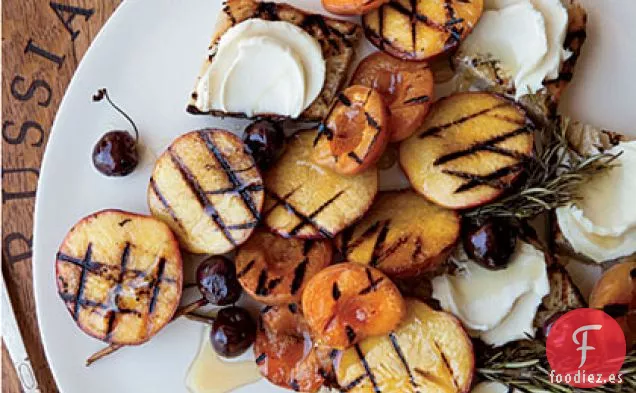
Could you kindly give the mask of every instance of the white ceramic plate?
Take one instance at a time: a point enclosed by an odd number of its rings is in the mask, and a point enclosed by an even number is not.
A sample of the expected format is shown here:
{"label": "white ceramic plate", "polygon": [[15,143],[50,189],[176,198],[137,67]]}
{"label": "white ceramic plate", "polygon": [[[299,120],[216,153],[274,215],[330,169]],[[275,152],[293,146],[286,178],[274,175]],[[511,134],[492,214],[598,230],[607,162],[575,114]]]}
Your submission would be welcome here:
{"label": "white ceramic plate", "polygon": [[[197,128],[218,126],[240,131],[246,122],[188,115],[183,109],[209,43],[221,0],[127,0],[121,5],[95,40],[79,66],[60,107],[47,148],[41,172],[36,206],[34,249],[34,281],[38,320],[47,356],[60,389],[65,393],[140,393],[185,392],[185,374],[197,351],[202,328],[193,322],[181,321],[171,324],[145,345],[121,351],[89,368],[84,367],[85,358],[105,345],[78,330],[56,293],[54,274],[55,253],[67,230],[81,217],[103,208],[116,208],[146,213],[146,187],[155,157],[178,135]],[[584,121],[621,132],[636,135],[634,104],[636,100],[636,45],[636,25],[632,20],[636,12],[636,2],[628,0],[581,0],[591,13],[588,37],[571,87],[568,91],[563,110]],[[94,170],[90,156],[94,142],[109,129],[129,129],[128,124],[105,104],[91,102],[91,96],[99,87],[107,87],[111,95],[136,121],[142,133],[143,155],[139,168],[131,175],[120,179],[105,178]],[[261,381],[237,391],[268,393],[280,391]],[[311,10],[320,10],[319,0],[298,0],[290,2]],[[369,52],[370,46],[366,43],[361,53]],[[224,378],[220,374],[209,378]]]}

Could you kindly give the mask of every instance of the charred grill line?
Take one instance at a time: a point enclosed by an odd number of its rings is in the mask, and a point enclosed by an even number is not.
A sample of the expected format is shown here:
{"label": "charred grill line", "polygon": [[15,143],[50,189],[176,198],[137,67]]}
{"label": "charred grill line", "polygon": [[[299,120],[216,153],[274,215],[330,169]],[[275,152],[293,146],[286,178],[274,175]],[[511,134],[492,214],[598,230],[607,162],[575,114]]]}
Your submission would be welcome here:
{"label": "charred grill line", "polygon": [[162,257],[159,262],[157,268],[157,273],[156,280],[153,281],[152,291],[152,295],[149,302],[149,309],[148,314],[149,316],[154,313],[155,308],[157,300],[160,290],[160,285],[165,282],[164,275],[165,271],[166,259]]}
{"label": "charred grill line", "polygon": [[253,268],[255,264],[255,260],[251,260],[240,272],[238,272],[236,277],[239,279],[243,277]]}
{"label": "charred grill line", "polygon": [[[322,236],[328,238],[332,238],[333,234],[329,231],[321,226],[312,219],[306,216],[300,212],[292,205],[285,200],[280,198],[274,193],[270,191],[266,190],[270,196],[270,197],[274,199],[288,211],[293,214],[300,219],[303,226],[308,224],[315,228]],[[292,236],[290,232],[287,237]]]}
{"label": "charred grill line", "polygon": [[338,92],[337,98],[342,104],[348,107],[350,107],[352,104],[351,100],[342,92],[340,92],[339,94]]}
{"label": "charred grill line", "polygon": [[158,188],[158,187],[153,177],[150,177],[150,185],[155,195],[159,200],[173,220],[177,225],[183,229],[183,225],[173,209],[169,203],[165,198]]}
{"label": "charred grill line", "polygon": [[381,50],[384,50],[385,43],[384,28],[384,6],[380,6],[378,9],[378,36],[380,37],[379,44]]}
{"label": "charred grill line", "polygon": [[501,147],[495,145],[517,136],[528,133],[531,131],[529,127],[522,127],[511,131],[491,138],[487,140],[475,143],[467,148],[459,150],[440,156],[434,161],[433,166],[441,165],[459,158],[471,155],[480,151],[488,151],[506,156],[523,160],[529,159],[530,157],[522,153]]}
{"label": "charred grill line", "polygon": [[303,245],[303,256],[307,256],[315,243],[314,240],[310,239],[309,239],[305,241]]}
{"label": "charred grill line", "polygon": [[340,388],[340,392],[344,393],[348,392],[356,387],[366,378],[367,378],[367,374],[362,374],[345,386]]}
{"label": "charred grill line", "polygon": [[268,292],[267,287],[267,282],[268,278],[267,269],[262,269],[259,275],[258,280],[257,286],[255,292],[256,295],[262,296],[266,296]]}
{"label": "charred grill line", "polygon": [[475,118],[497,109],[509,105],[506,103],[500,103],[496,105],[465,116],[451,122],[436,126],[434,126],[422,132],[418,137],[421,139],[430,136],[437,135],[443,130],[455,125],[458,125]]}
{"label": "charred grill line", "polygon": [[332,287],[332,297],[336,302],[341,296],[341,292],[337,283],[335,281]]}
{"label": "charred grill line", "polygon": [[412,255],[412,259],[413,261],[417,261],[419,256],[422,255],[422,241],[421,237],[418,236],[416,240],[415,241],[415,247]]}
{"label": "charred grill line", "polygon": [[[109,306],[103,303],[84,298],[79,302],[81,306],[86,307],[93,307],[102,310],[109,310]],[[62,292],[57,292],[65,303],[75,303],[75,295],[73,294]],[[121,308],[117,311],[121,314],[133,314],[139,316],[142,314],[139,311],[125,308]]]}
{"label": "charred grill line", "polygon": [[443,170],[444,173],[464,179],[469,181],[458,187],[454,192],[458,193],[466,191],[481,185],[486,185],[495,188],[507,189],[510,185],[501,181],[500,178],[514,173],[522,169],[523,165],[519,163],[513,165],[504,167],[486,175],[478,175],[461,171],[447,170]]}
{"label": "charred grill line", "polygon": [[391,0],[386,6],[391,8],[401,14],[408,17],[410,21],[414,19],[424,24],[428,27],[443,32],[447,32],[447,29],[443,26],[434,21],[430,20],[426,15],[423,15],[417,12],[413,12],[397,1],[395,0]]}
{"label": "charred grill line", "polygon": [[413,97],[404,101],[403,104],[407,105],[410,104],[418,104],[422,103],[427,102],[431,99],[430,98],[428,95],[423,95],[421,96]]}
{"label": "charred grill line", "polygon": [[293,314],[296,314],[298,311],[298,305],[295,303],[292,303],[288,304],[288,306],[289,311]]}
{"label": "charred grill line", "polygon": [[309,261],[307,257],[294,269],[294,277],[291,284],[291,295],[295,295],[301,287],[305,277],[307,265]]}
{"label": "charred grill line", "polygon": [[393,244],[380,253],[379,254],[377,259],[376,266],[389,257],[394,253],[401,247],[408,242],[409,238],[409,236],[404,236],[402,237],[401,237]]}
{"label": "charred grill line", "polygon": [[360,165],[364,162],[363,161],[354,151],[352,151],[347,154],[347,155],[359,165]]}
{"label": "charred grill line", "polygon": [[81,265],[82,266],[79,283],[75,296],[75,302],[73,312],[73,317],[76,321],[79,318],[80,306],[83,299],[83,294],[86,283],[87,276],[89,269],[88,269],[91,262],[92,250],[92,243],[88,243],[87,249]]}
{"label": "charred grill line", "polygon": [[373,248],[372,255],[370,261],[370,265],[374,267],[377,266],[379,256],[389,230],[390,224],[390,220],[385,220],[376,240]]}
{"label": "charred grill line", "polygon": [[[204,142],[209,151],[213,154],[223,169],[228,179],[231,183],[236,191],[240,196],[243,202],[250,211],[254,219],[259,220],[260,218],[260,213],[253,200],[249,188],[253,185],[245,185],[242,180],[235,173],[232,167],[212,140],[209,134],[200,130],[199,135]],[[260,192],[262,189],[262,184],[254,186],[260,186]]]}
{"label": "charred grill line", "polygon": [[375,376],[372,372],[368,363],[358,344],[356,344],[355,347],[356,353],[365,370],[366,375],[368,376],[373,388],[374,392],[377,393],[381,393],[381,391],[377,384],[377,382]]}
{"label": "charred grill line", "polygon": [[258,221],[251,221],[249,222],[240,224],[228,225],[227,228],[229,230],[242,230],[255,228],[258,224]]}
{"label": "charred grill line", "polygon": [[371,271],[369,268],[365,269],[368,281],[369,281],[369,286],[359,292],[359,295],[365,295],[370,293],[373,291],[377,290],[379,284],[384,281],[384,277],[381,277],[376,280],[373,279]]}
{"label": "charred grill line", "polygon": [[452,0],[445,0],[444,4],[448,20],[444,23],[447,28],[450,27],[449,31],[447,30],[450,34],[447,40],[444,45],[445,50],[455,46],[460,42],[463,29],[456,26],[457,22],[455,21],[457,20],[455,10],[452,3]]}
{"label": "charred grill line", "polygon": [[274,198],[274,194],[266,189],[265,188],[265,192],[273,198],[275,199],[275,203],[266,211],[264,212],[264,216],[266,216],[270,214],[270,213],[284,202],[293,195],[296,191],[302,187],[300,184],[299,186],[293,189],[289,192],[281,197],[278,197]]}
{"label": "charred grill line", "polygon": [[437,343],[438,342],[434,342],[435,349],[436,349],[440,356],[451,377],[452,382],[454,387],[457,388],[458,385],[454,374],[450,364],[444,353],[441,350],[441,349]]}
{"label": "charred grill line", "polygon": [[[352,242],[345,242],[346,239],[343,234],[343,254],[345,257],[353,250],[359,246],[368,238],[374,234],[379,228],[382,221],[377,221],[364,231],[357,239]],[[351,237],[355,228],[355,225],[351,227]]]}
{"label": "charred grill line", "polygon": [[342,232],[341,243],[342,241],[341,252],[344,257],[348,256],[349,248],[349,244],[351,241],[354,232],[356,227],[356,225],[355,224],[345,228],[346,229]]}
{"label": "charred grill line", "polygon": [[168,150],[169,154],[173,163],[194,195],[205,213],[212,218],[213,221],[222,232],[225,238],[234,246],[238,245],[227,228],[222,218],[219,214],[214,205],[210,202],[200,184],[181,159],[170,147]]}
{"label": "charred grill line", "polygon": [[405,369],[408,375],[410,382],[414,389],[416,393],[418,392],[418,385],[415,380],[412,372],[404,354],[404,353],[398,343],[397,338],[393,332],[389,333],[389,338],[394,349]]}
{"label": "charred grill line", "polygon": [[261,184],[251,184],[247,185],[243,184],[241,188],[229,187],[211,191],[204,192],[208,195],[236,194],[237,193],[241,194],[246,191],[249,192],[256,192],[264,190],[264,186]]}
{"label": "charred grill line", "polygon": [[131,219],[125,219],[118,223],[119,226],[122,227],[126,225],[128,223],[132,221]]}
{"label": "charred grill line", "polygon": [[[365,117],[367,121],[368,124],[379,132],[381,129],[380,125],[377,122],[369,113],[365,111]],[[371,146],[373,145],[373,141],[370,145]]]}
{"label": "charred grill line", "polygon": [[268,285],[267,286],[267,293],[271,293],[281,282],[283,280],[280,277],[269,281]]}
{"label": "charred grill line", "polygon": [[345,332],[349,343],[353,343],[354,342],[356,338],[356,334],[354,330],[351,326],[347,325],[345,327]]}
{"label": "charred grill line", "polygon": [[126,272],[126,268],[130,255],[130,249],[131,245],[128,241],[126,243],[121,256],[120,267],[120,272],[118,277],[116,281],[116,285],[114,291],[114,298],[109,315],[108,323],[107,324],[106,337],[110,337],[114,324],[116,317],[117,311],[119,308],[119,299],[122,287],[123,280]]}
{"label": "charred grill line", "polygon": [[261,353],[255,360],[256,364],[258,365],[262,365],[262,364],[267,358],[267,354],[265,353]]}
{"label": "charred grill line", "polygon": [[289,383],[289,385],[294,391],[298,392],[300,391],[300,387],[299,383],[296,379],[292,379]]}
{"label": "charred grill line", "polygon": [[293,236],[299,232],[305,225],[309,224],[314,225],[313,222],[314,218],[330,205],[342,195],[346,190],[341,190],[328,200],[326,201],[309,215],[304,219],[289,232],[289,236]]}

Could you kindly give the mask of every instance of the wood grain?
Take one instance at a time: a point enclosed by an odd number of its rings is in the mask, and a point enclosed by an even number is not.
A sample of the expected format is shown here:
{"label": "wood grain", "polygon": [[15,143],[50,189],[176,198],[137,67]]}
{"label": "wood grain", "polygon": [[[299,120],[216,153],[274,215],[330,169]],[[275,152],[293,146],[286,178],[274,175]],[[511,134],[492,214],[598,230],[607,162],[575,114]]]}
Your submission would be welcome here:
{"label": "wood grain", "polygon": [[[108,18],[121,2],[117,0],[60,0],[51,2],[42,0],[3,0],[2,5],[2,214],[2,270],[24,340],[42,392],[56,392],[57,388],[44,356],[36,319],[32,284],[31,251],[33,212],[39,169],[51,126],[59,104],[73,73],[91,42]],[[19,381],[7,363],[8,354],[3,347],[3,392],[19,392]]]}

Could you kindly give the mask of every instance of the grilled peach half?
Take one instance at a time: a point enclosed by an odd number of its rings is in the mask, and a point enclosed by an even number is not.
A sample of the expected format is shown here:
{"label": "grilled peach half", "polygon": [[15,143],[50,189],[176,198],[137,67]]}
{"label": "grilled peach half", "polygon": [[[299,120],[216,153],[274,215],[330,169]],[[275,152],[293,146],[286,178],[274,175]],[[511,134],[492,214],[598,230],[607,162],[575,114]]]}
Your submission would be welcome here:
{"label": "grilled peach half", "polygon": [[349,176],[339,174],[327,168],[321,167],[312,161],[311,156],[316,133],[312,130],[298,132],[289,139],[285,152],[272,168],[265,173],[266,198],[263,216],[264,223],[273,231],[284,237],[305,238],[332,238],[343,229],[361,217],[370,207],[378,189],[378,173],[375,167],[357,175]]}
{"label": "grilled peach half", "polygon": [[433,100],[434,80],[431,70],[426,62],[411,62],[398,59],[382,52],[376,52],[364,58],[358,66],[352,78],[351,84],[367,86],[379,91],[388,107],[390,117],[389,121],[390,141],[397,142],[407,138],[420,126],[427,114]]}
{"label": "grilled peach half", "polygon": [[624,332],[628,347],[632,345],[636,344],[636,260],[631,259],[618,264],[607,270],[595,285],[590,296],[589,307],[600,309],[616,319]]}
{"label": "grilled peach half", "polygon": [[390,277],[412,277],[422,273],[435,271],[450,253],[460,234],[460,217],[455,211],[443,208],[430,202],[415,192],[405,191],[381,192],[369,212],[358,222],[344,230],[336,239],[336,244],[346,260],[378,268]]}
{"label": "grilled peach half", "polygon": [[239,248],[235,260],[237,276],[244,289],[255,299],[265,304],[273,305],[299,302],[303,290],[307,282],[316,274],[324,268],[331,264],[333,251],[330,241],[324,240],[286,239],[260,228]]}
{"label": "grilled peach half", "polygon": [[457,319],[450,314],[434,310],[418,300],[407,299],[407,316],[397,329],[387,335],[368,338],[339,355],[336,360],[336,372],[339,384],[343,391],[354,393],[395,392],[465,393],[469,391],[474,371],[474,354],[472,344],[468,336]]}
{"label": "grilled peach half", "polygon": [[455,49],[460,43],[472,30],[481,16],[483,9],[483,0],[416,0],[412,1],[402,0],[393,0],[364,15],[362,20],[365,33],[368,39],[378,48],[398,58],[420,61],[427,60]]}
{"label": "grilled peach half", "polygon": [[389,1],[390,0],[322,0],[323,7],[329,12],[340,15],[361,15],[374,9]]}
{"label": "grilled peach half", "polygon": [[398,325],[405,315],[405,303],[397,287],[379,270],[353,263],[343,263],[326,268],[311,279],[303,293],[302,306],[306,320],[318,343],[337,349],[345,349],[370,336],[388,333]]}
{"label": "grilled peach half", "polygon": [[182,289],[182,260],[177,240],[167,225],[155,218],[116,210],[104,210],[85,217],[73,226],[63,241],[56,256],[56,280],[59,295],[78,326],[89,335],[109,343],[120,345],[136,345],[147,341],[171,320],[179,303]]}
{"label": "grilled peach half", "polygon": [[257,366],[262,375],[272,383],[281,387],[297,391],[308,392],[316,392],[324,385],[335,379],[332,359],[332,350],[324,347],[315,346],[309,334],[308,328],[300,312],[293,304],[289,306],[282,306],[266,307],[261,314],[261,320],[254,346],[254,352]]}
{"label": "grilled peach half", "polygon": [[313,158],[315,162],[338,173],[350,175],[360,173],[376,163],[384,151],[390,138],[387,109],[382,97],[376,90],[365,86],[355,85],[349,87],[339,94],[329,113],[318,128],[318,132],[314,141]]}
{"label": "grilled peach half", "polygon": [[400,163],[413,188],[436,204],[453,209],[464,209],[479,206],[492,201],[510,188],[532,158],[534,138],[534,128],[523,109],[513,102],[499,95],[488,93],[458,93],[436,102],[419,130],[400,145]]}
{"label": "grilled peach half", "polygon": [[215,129],[205,129],[188,133],[176,139],[158,159],[154,168],[148,189],[148,203],[152,215],[160,219],[169,225],[178,237],[182,247],[191,253],[222,254],[230,251],[247,240],[259,221],[264,200],[263,181],[253,159],[246,151],[240,138],[228,131]]}

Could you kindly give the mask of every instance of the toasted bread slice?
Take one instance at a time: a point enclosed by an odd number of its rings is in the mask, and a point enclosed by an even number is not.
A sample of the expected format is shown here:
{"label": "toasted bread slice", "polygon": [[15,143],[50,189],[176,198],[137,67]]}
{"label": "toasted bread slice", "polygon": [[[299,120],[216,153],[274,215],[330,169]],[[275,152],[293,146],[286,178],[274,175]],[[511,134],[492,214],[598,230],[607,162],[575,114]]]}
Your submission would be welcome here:
{"label": "toasted bread slice", "polygon": [[362,60],[355,71],[351,81],[352,85],[363,85],[376,89],[383,97],[389,109],[390,118],[388,127],[391,134],[391,142],[397,142],[407,138],[419,127],[427,114],[433,99],[434,82],[432,73],[427,62],[411,62],[398,59],[382,52],[375,52]]}
{"label": "toasted bread slice", "polygon": [[[535,122],[541,123],[555,115],[560,98],[572,79],[576,63],[580,55],[581,49],[586,37],[587,13],[584,8],[579,5],[576,0],[565,0],[565,4],[568,9],[568,26],[563,48],[572,53],[561,65],[558,78],[544,81],[545,89],[534,94],[521,97],[520,102],[527,110]],[[514,84],[512,79],[501,71],[501,67],[496,59],[482,58],[477,58],[463,54],[461,50],[453,58],[453,63],[457,71],[459,90],[468,90],[476,88],[482,91],[491,91],[501,93],[514,93]]]}
{"label": "toasted bread slice", "polygon": [[331,350],[324,347],[315,346],[310,336],[308,328],[299,310],[295,307],[276,306],[265,308],[261,315],[261,321],[254,345],[254,352],[258,368],[262,375],[272,383],[290,390],[306,392],[316,392],[324,385],[335,379],[333,367],[330,357]]}
{"label": "toasted bread slice", "polygon": [[340,175],[313,162],[311,157],[316,130],[298,132],[290,138],[285,153],[269,171],[264,174],[267,196],[264,209],[264,223],[271,229],[284,237],[315,238],[332,238],[343,229],[362,216],[370,207],[378,189],[378,177],[377,170],[373,168],[354,176]]}
{"label": "toasted bread slice", "polygon": [[384,151],[389,141],[390,133],[388,126],[389,120],[385,103],[381,95],[372,88],[354,84],[338,94],[337,99],[329,113],[318,129],[318,133],[314,141],[313,158],[315,162],[342,174],[359,174],[376,163]]}
{"label": "toasted bread slice", "polygon": [[147,341],[171,320],[180,300],[182,288],[182,260],[178,243],[168,226],[155,218],[116,210],[105,210],[87,216],[74,225],[64,239],[56,256],[56,281],[59,294],[77,325],[88,334],[106,342],[118,345],[136,345]]}
{"label": "toasted bread slice", "polygon": [[[633,139],[620,134],[589,125],[576,121],[569,121],[566,136],[570,148],[579,154],[584,155],[593,155],[608,150],[617,145],[622,141],[627,141]],[[552,245],[557,253],[571,257],[584,262],[595,263],[592,259],[575,251],[570,244],[561,231],[555,213],[550,216],[551,224],[551,235]]]}
{"label": "toasted bread slice", "polygon": [[540,327],[554,315],[560,312],[586,307],[587,303],[585,299],[565,268],[561,265],[556,263],[549,266],[547,271],[550,288],[550,292],[543,300],[535,316],[534,325]]}
{"label": "toasted bread slice", "polygon": [[330,241],[318,240],[286,239],[262,229],[255,232],[246,243],[239,248],[235,261],[238,279],[245,290],[255,299],[265,304],[273,305],[299,302],[303,290],[307,282],[316,274],[324,268],[331,264],[333,252]]}
{"label": "toasted bread slice", "polygon": [[521,107],[502,96],[488,93],[459,93],[437,101],[419,131],[403,142],[400,147],[400,164],[415,190],[439,205],[454,209],[463,209],[479,206],[495,199],[511,186],[533,153],[534,132],[532,124]]}
{"label": "toasted bread slice", "polygon": [[452,250],[460,234],[460,217],[456,212],[437,206],[414,192],[406,191],[381,192],[369,212],[358,222],[341,233],[336,240],[336,245],[346,260],[375,267],[391,277],[409,277],[433,271],[443,262]]}
{"label": "toasted bread slice", "polygon": [[[361,29],[354,23],[334,19],[321,15],[308,13],[284,3],[262,2],[251,0],[226,0],[223,4],[223,11],[219,16],[216,29],[208,52],[209,54],[203,65],[195,86],[214,59],[220,37],[231,27],[250,18],[258,18],[266,20],[277,20],[289,22],[302,28],[320,43],[326,64],[326,76],[322,91],[318,97],[300,116],[300,120],[311,121],[319,121],[327,115],[331,103],[347,78],[349,68],[355,53],[355,48],[361,37]],[[190,98],[187,111],[193,114],[209,114],[217,116],[247,117],[241,113],[228,113],[221,111],[203,111],[197,107],[197,95],[195,91]]]}
{"label": "toasted bread slice", "polygon": [[342,263],[325,269],[313,277],[308,284],[302,298],[302,307],[307,323],[319,344],[338,349],[345,349],[370,336],[386,334],[396,328],[405,315],[405,303],[397,287],[379,270],[353,263]]}
{"label": "toasted bread slice", "polygon": [[430,393],[463,393],[469,391],[474,371],[474,356],[472,343],[456,318],[450,314],[434,310],[422,302],[412,299],[407,299],[407,316],[395,331],[387,335],[369,338],[342,353],[336,360],[336,370],[338,381],[343,391],[354,393],[400,392],[409,393],[425,392]]}
{"label": "toasted bread slice", "polygon": [[396,57],[408,60],[427,60],[455,49],[464,38],[470,33],[482,14],[483,8],[483,0],[473,0],[469,1],[461,0],[392,0],[363,16],[362,21],[366,37],[378,48]]}
{"label": "toasted bread slice", "polygon": [[243,143],[236,135],[224,130],[205,129],[188,133],[176,139],[158,159],[154,168],[148,189],[148,204],[153,215],[165,222],[171,227],[178,237],[182,247],[191,253],[222,254],[228,252],[245,241],[259,222],[264,199],[264,189],[262,179],[252,157],[245,151]]}

